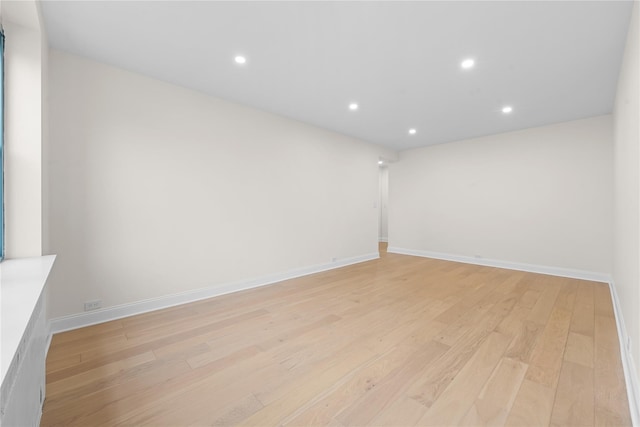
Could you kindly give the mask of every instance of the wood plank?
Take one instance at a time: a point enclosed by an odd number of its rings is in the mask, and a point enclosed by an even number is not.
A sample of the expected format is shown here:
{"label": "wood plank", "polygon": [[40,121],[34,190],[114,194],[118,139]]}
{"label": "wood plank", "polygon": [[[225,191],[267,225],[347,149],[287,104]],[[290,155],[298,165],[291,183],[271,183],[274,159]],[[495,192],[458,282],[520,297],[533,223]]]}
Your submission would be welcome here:
{"label": "wood plank", "polygon": [[519,303],[525,308],[532,309],[536,304],[542,293],[540,290],[532,289],[528,289],[523,295]]}
{"label": "wood plank", "polygon": [[[53,372],[73,366],[81,362],[81,354],[72,354],[68,355],[62,351],[57,354],[61,355],[57,358],[47,358],[46,363],[46,368],[47,372]],[[64,355],[64,357],[61,356]]]}
{"label": "wood plank", "polygon": [[591,369],[594,367],[594,340],[591,336],[579,334],[574,332],[570,332],[568,338],[564,354],[564,360],[567,361],[576,363]]}
{"label": "wood plank", "polygon": [[504,425],[525,375],[528,366],[518,360],[507,358],[502,358],[476,400],[463,419],[461,424],[468,426],[499,426]]}
{"label": "wood plank", "polygon": [[114,321],[106,322],[71,331],[55,334],[52,338],[50,349],[55,349],[60,346],[64,346],[68,350],[64,353],[68,353],[72,343],[81,341],[90,338],[94,338],[99,336],[102,338],[114,333],[119,334],[123,334],[123,323],[120,319]]}
{"label": "wood plank", "polygon": [[506,426],[520,427],[525,426],[545,426],[549,424],[554,400],[555,390],[551,388],[525,378],[522,383],[507,419],[505,423]]}
{"label": "wood plank", "polygon": [[116,373],[122,372],[130,367],[134,367],[155,360],[153,353],[149,351],[141,354],[137,354],[130,357],[112,362],[90,370],[84,371],[75,375],[53,382],[48,383],[47,388],[50,393],[54,395],[94,382],[99,379]]}
{"label": "wood plank", "polygon": [[292,413],[298,408],[311,400],[320,392],[328,388],[347,375],[356,367],[372,358],[371,352],[365,349],[352,353],[350,357],[346,358],[342,358],[337,362],[328,367],[323,366],[316,369],[306,377],[309,381],[301,380],[297,382],[298,386],[291,393],[284,397],[273,402],[255,413],[249,418],[242,420],[242,424],[248,426],[254,425],[258,426],[271,425],[277,425],[286,417]]}
{"label": "wood plank", "polygon": [[436,341],[432,341],[423,348],[416,352],[406,364],[392,372],[380,381],[379,386],[372,390],[349,407],[338,414],[336,419],[346,426],[356,425],[367,425],[381,412],[390,406],[403,393],[414,378],[416,373],[420,368],[433,362],[443,355],[450,347]]}
{"label": "wood plank", "polygon": [[[54,382],[62,378],[75,375],[95,368],[114,361],[151,351],[156,348],[184,339],[202,334],[204,331],[208,331],[212,328],[223,328],[237,322],[254,318],[264,314],[265,310],[258,309],[258,310],[229,319],[219,321],[192,329],[180,331],[171,330],[164,336],[160,337],[156,340],[123,348],[102,357],[97,357],[85,362],[85,361],[71,367],[47,375],[47,381]],[[94,343],[94,345],[102,346],[104,342],[100,341],[98,344]]]}
{"label": "wood plank", "polygon": [[529,368],[525,377],[530,380],[546,386],[555,390],[560,373],[571,317],[571,313],[567,310],[555,308],[549,317],[549,321],[541,335],[532,353]]}
{"label": "wood plank", "polygon": [[614,317],[614,313],[610,290],[608,285],[603,283],[593,283],[594,289],[594,311],[596,316],[603,316]]}
{"label": "wood plank", "polygon": [[227,426],[240,424],[240,422],[263,408],[262,404],[253,394],[249,394],[238,402],[234,402],[227,410],[226,408],[220,411],[224,414],[220,416],[216,414],[204,413],[193,423],[190,425],[197,426],[207,425],[218,426]]}
{"label": "wood plank", "polygon": [[456,425],[460,423],[465,414],[470,408],[498,363],[511,340],[506,336],[493,332],[486,339],[469,361],[443,392],[435,401],[431,407],[420,420],[418,424],[428,426]]}
{"label": "wood plank", "polygon": [[465,335],[458,340],[444,355],[428,366],[415,378],[413,384],[408,391],[408,395],[429,408],[437,400],[440,395],[454,379],[458,373],[474,354],[484,341],[486,337],[490,335],[501,321],[503,317],[489,312],[486,317],[469,328]]}
{"label": "wood plank", "polygon": [[584,283],[578,287],[570,330],[576,333],[592,337],[594,333],[594,294],[595,286],[591,283]]}
{"label": "wood plank", "polygon": [[[512,333],[513,339],[505,354],[506,357],[518,360],[526,364],[530,362],[533,350],[538,342],[538,339],[543,329],[541,325],[532,321],[526,320],[515,320],[513,328],[517,328],[515,333]],[[497,328],[496,329],[499,333],[502,329]]]}
{"label": "wood plank", "polygon": [[[494,315],[494,319],[501,319],[507,316],[513,309],[521,295],[521,291],[517,289],[506,294],[499,293],[494,289],[487,289],[481,299],[474,298],[475,306],[465,307],[466,314],[450,323],[448,327],[442,331],[436,339],[445,344],[451,346],[461,339],[466,333],[470,329],[478,322],[482,322],[485,317],[487,312]],[[441,319],[438,316],[436,320]]]}
{"label": "wood plank", "polygon": [[67,425],[73,422],[80,424],[96,417],[105,416],[109,422],[114,419],[115,409],[121,404],[140,405],[143,397],[147,394],[156,395],[159,385],[165,384],[192,372],[191,368],[183,361],[168,361],[156,360],[114,374],[110,376],[105,375],[97,381],[70,389],[63,393],[48,393],[46,400],[46,418],[58,420],[62,425]]}
{"label": "wood plank", "polygon": [[569,426],[581,426],[594,424],[594,378],[592,369],[573,362],[565,361],[563,364],[558,386],[557,391],[557,395],[553,406],[551,420],[551,425],[560,427]]}
{"label": "wood plank", "polygon": [[567,279],[562,285],[559,292],[555,303],[555,307],[572,312],[573,312],[576,296],[577,283],[584,283],[583,281],[579,281],[575,279]]}
{"label": "wood plank", "polygon": [[[197,409],[220,416],[224,415],[224,410],[250,392],[249,383],[269,384],[285,372],[275,363],[269,363],[269,355],[253,346],[254,352],[243,349],[219,360],[194,369],[171,381],[159,384],[153,389],[147,389],[136,395],[134,399],[117,401],[111,407],[97,412],[93,415],[94,419],[105,419],[104,425],[137,425],[165,423],[178,424],[188,424],[196,421],[202,415]],[[105,412],[110,416],[102,418]],[[241,374],[251,372],[250,376]]]}
{"label": "wood plank", "polygon": [[631,425],[611,298],[606,284],[424,258],[382,253],[380,259],[259,288],[55,335],[47,360],[47,394],[41,424],[45,426],[128,425],[197,425],[266,424],[351,426],[356,425],[413,425],[426,424],[499,425]]}
{"label": "wood plank", "polygon": [[381,411],[373,420],[371,425],[380,426],[396,427],[401,426],[410,426],[417,425],[419,421],[428,409],[423,405],[412,399],[402,395],[400,398],[394,400],[391,405]]}
{"label": "wood plank", "polygon": [[[401,344],[354,372],[346,381],[331,388],[321,397],[313,401],[310,405],[304,406],[294,413],[289,419],[285,420],[285,424],[296,425],[318,425],[328,423],[333,417],[376,388],[380,389],[380,384],[392,371],[396,371],[414,356],[416,352],[416,344],[412,339],[409,344]],[[441,347],[429,342],[431,337],[427,335],[421,338],[422,343],[418,344],[419,348],[430,347]]]}
{"label": "wood plank", "polygon": [[[623,372],[621,364],[615,319],[609,315],[608,310],[601,307],[597,311],[604,314],[595,316],[594,341],[594,377],[595,399],[595,425],[604,426],[626,426],[631,425],[630,415]],[[598,302],[595,307],[602,306]],[[599,297],[597,292],[595,297]]]}
{"label": "wood plank", "polygon": [[538,280],[537,284],[543,286],[538,288],[541,290],[541,294],[536,303],[531,310],[528,320],[541,324],[546,324],[553,309],[560,290],[560,286],[551,286],[547,283],[552,280],[550,276],[543,276]]}

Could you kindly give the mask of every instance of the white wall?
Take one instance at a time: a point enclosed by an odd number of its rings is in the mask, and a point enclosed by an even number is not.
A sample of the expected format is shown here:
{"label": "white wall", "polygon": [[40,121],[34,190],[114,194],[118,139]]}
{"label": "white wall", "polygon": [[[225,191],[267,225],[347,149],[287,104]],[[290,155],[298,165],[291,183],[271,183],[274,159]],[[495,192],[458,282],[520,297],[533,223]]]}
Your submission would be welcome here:
{"label": "white wall", "polygon": [[38,10],[38,17],[41,24],[41,48],[41,65],[41,117],[42,121],[41,136],[41,242],[41,254],[52,254],[49,242],[49,205],[50,201],[49,196],[49,173],[48,169],[49,165],[49,127],[50,119],[49,115],[48,62],[49,49],[47,36],[41,9],[41,4],[37,2]]}
{"label": "white wall", "polygon": [[638,3],[636,2],[632,15],[623,62],[619,78],[614,113],[614,201],[615,211],[614,224],[613,277],[627,331],[632,340],[632,352],[636,366],[640,358],[640,312],[637,308],[640,304],[640,176],[640,110],[639,106],[640,94],[640,73],[639,60],[640,56],[639,33],[640,20]]}
{"label": "white wall", "polygon": [[378,157],[394,155],[376,146],[254,109],[248,108],[58,51],[50,51],[50,207],[51,249],[59,256],[51,280],[51,315],[55,317],[81,312],[85,300],[101,299],[107,307],[253,278],[377,252]]}
{"label": "white wall", "polygon": [[42,146],[47,131],[43,116],[42,87],[46,77],[46,47],[47,43],[45,34],[41,27],[38,15],[37,4],[33,1],[14,2],[4,0],[1,5],[3,25],[5,32],[5,211],[5,257],[10,258],[37,256],[42,254]]}
{"label": "white wall", "polygon": [[390,247],[569,269],[610,274],[612,266],[612,124],[611,115],[593,118],[400,152],[399,161],[390,165],[389,226]]}

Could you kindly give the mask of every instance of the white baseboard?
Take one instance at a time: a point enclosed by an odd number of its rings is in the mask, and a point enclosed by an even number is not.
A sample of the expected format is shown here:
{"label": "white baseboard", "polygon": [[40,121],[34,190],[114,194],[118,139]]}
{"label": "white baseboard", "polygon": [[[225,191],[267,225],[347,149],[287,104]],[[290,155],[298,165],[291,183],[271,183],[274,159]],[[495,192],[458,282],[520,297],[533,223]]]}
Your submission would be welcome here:
{"label": "white baseboard", "polygon": [[388,247],[387,252],[392,253],[438,259],[457,262],[493,267],[544,274],[593,281],[609,283],[611,279],[610,274],[548,266],[537,265],[507,261],[481,258],[418,250],[393,247]]}
{"label": "white baseboard", "polygon": [[640,405],[638,400],[640,397],[640,390],[638,382],[638,377],[633,357],[630,349],[627,345],[628,339],[628,334],[620,306],[614,281],[610,280],[609,286],[612,299],[618,333],[621,356],[626,386],[632,423],[635,426],[640,426]]}
{"label": "white baseboard", "polygon": [[116,306],[52,319],[50,325],[53,334],[144,313],[226,294],[259,287],[290,279],[380,258],[378,252],[339,260],[330,263],[301,268],[278,274],[266,276],[260,278],[209,287]]}

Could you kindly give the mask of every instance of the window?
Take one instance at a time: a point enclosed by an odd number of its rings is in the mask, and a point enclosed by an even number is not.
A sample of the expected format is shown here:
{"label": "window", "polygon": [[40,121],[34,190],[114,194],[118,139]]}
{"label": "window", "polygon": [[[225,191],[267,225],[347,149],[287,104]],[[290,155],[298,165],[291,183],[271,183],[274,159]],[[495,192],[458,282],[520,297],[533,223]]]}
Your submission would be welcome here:
{"label": "window", "polygon": [[4,258],[4,199],[4,168],[3,151],[4,129],[4,98],[3,94],[4,84],[4,34],[0,31],[0,261]]}

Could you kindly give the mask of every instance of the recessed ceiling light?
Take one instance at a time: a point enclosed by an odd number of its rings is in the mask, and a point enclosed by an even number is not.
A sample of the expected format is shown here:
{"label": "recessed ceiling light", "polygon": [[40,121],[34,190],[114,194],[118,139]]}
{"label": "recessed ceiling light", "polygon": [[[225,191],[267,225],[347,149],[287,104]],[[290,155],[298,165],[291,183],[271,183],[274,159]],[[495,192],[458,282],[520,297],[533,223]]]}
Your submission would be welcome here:
{"label": "recessed ceiling light", "polygon": [[380,165],[381,165],[385,162],[383,160],[379,160],[378,163]]}
{"label": "recessed ceiling light", "polygon": [[466,59],[461,62],[461,68],[465,69],[469,69],[474,67],[475,63],[474,59],[469,59]]}
{"label": "recessed ceiling light", "polygon": [[234,61],[238,64],[245,64],[247,61],[246,57],[239,55],[237,56],[235,56]]}
{"label": "recessed ceiling light", "polygon": [[357,103],[350,103],[349,105],[349,109],[353,111],[358,110],[359,107]]}
{"label": "recessed ceiling light", "polygon": [[503,112],[501,113],[507,114],[511,113],[513,110],[514,109],[510,106],[504,106],[501,111]]}
{"label": "recessed ceiling light", "polygon": [[408,133],[411,135],[415,135],[417,132],[417,130],[413,128],[411,129],[409,129]]}

